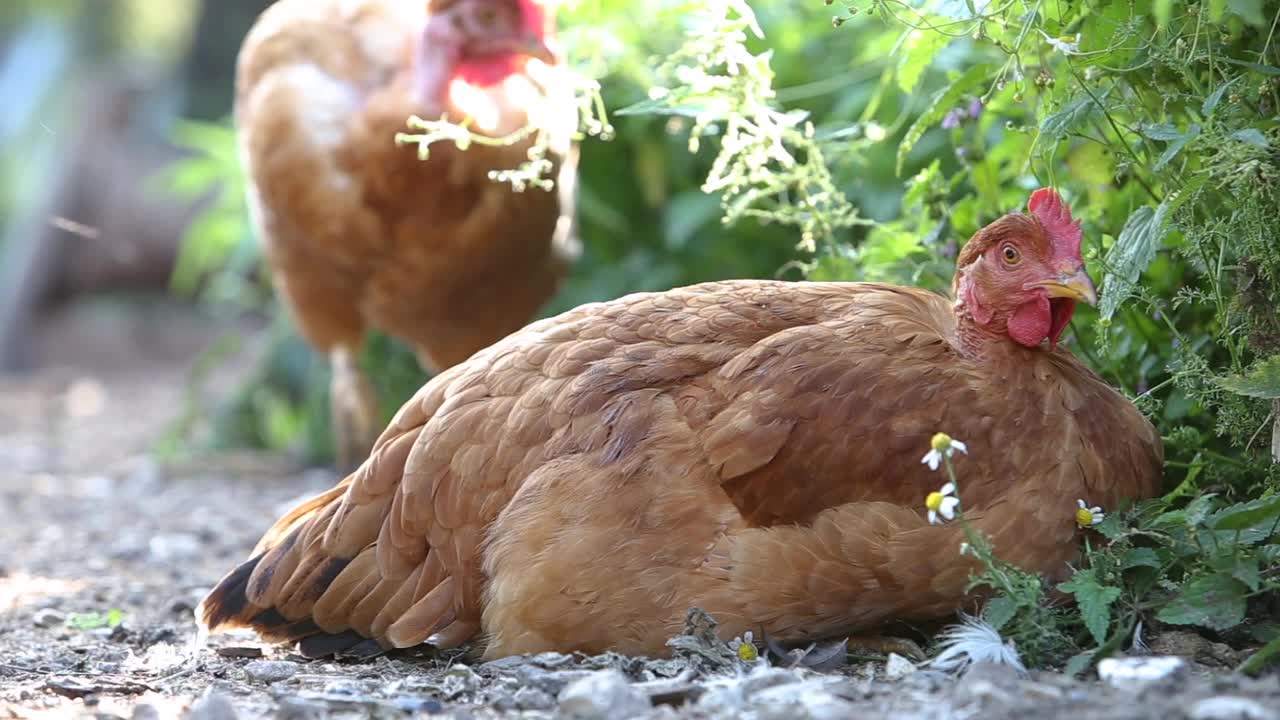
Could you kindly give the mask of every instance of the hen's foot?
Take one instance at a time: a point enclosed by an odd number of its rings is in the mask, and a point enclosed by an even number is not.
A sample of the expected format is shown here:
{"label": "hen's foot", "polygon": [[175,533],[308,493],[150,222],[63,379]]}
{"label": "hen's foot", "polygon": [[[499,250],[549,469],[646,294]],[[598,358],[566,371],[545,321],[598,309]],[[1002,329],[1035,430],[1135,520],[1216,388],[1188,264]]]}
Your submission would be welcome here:
{"label": "hen's foot", "polygon": [[330,352],[330,362],[332,374],[330,392],[331,416],[337,468],[341,473],[349,473],[358,467],[368,456],[381,430],[374,388],[359,368],[354,353],[346,348],[337,348]]}

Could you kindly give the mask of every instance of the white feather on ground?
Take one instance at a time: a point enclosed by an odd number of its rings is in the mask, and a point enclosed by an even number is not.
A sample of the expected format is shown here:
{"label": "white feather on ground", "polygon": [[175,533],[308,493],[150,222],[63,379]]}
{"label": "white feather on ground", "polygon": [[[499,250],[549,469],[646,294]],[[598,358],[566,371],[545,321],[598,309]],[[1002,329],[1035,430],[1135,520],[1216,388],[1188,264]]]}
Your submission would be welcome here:
{"label": "white feather on ground", "polygon": [[942,650],[937,656],[927,663],[930,667],[947,672],[959,672],[974,663],[992,663],[1010,666],[1023,675],[1027,672],[1014,643],[1003,638],[995,628],[980,618],[962,614],[962,624],[949,626],[942,632],[940,646]]}

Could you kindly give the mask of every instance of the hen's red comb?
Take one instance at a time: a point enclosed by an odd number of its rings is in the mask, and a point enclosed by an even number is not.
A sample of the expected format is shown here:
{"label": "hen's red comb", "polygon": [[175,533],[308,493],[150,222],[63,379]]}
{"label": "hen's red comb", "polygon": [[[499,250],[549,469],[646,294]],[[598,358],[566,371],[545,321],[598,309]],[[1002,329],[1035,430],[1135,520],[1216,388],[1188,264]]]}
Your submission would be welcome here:
{"label": "hen's red comb", "polygon": [[1042,223],[1053,239],[1055,244],[1075,257],[1080,256],[1081,242],[1081,230],[1079,221],[1073,221],[1069,207],[1054,188],[1039,188],[1031,194],[1028,204],[1028,209]]}

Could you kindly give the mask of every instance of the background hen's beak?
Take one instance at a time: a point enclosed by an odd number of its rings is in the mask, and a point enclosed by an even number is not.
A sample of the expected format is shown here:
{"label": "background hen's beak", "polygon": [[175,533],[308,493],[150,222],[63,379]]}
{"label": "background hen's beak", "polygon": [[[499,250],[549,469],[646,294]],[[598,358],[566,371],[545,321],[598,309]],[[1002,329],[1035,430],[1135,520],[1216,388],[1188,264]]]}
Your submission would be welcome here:
{"label": "background hen's beak", "polygon": [[473,41],[468,48],[469,54],[488,54],[511,53],[536,58],[550,65],[557,64],[557,56],[546,40],[534,34],[523,34],[518,36],[510,37],[489,38]]}
{"label": "background hen's beak", "polygon": [[1044,287],[1050,297],[1059,298],[1066,298],[1087,303],[1091,305],[1096,305],[1098,300],[1096,288],[1094,283],[1083,267],[1073,272],[1065,273],[1056,278],[1039,282],[1037,286]]}

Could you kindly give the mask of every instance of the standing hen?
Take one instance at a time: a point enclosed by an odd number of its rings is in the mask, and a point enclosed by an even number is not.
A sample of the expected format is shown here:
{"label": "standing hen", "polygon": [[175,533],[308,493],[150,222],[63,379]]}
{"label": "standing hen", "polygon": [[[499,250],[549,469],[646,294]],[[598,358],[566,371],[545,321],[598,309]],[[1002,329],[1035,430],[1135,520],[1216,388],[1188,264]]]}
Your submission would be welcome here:
{"label": "standing hen", "polygon": [[885,622],[943,617],[961,605],[974,560],[957,552],[965,534],[957,523],[931,525],[923,500],[941,481],[920,459],[934,433],[943,429],[967,441],[968,454],[955,458],[966,519],[990,539],[999,558],[1059,578],[1078,554],[1077,500],[1109,507],[1157,493],[1163,462],[1159,435],[1134,406],[1057,344],[1079,301],[1096,300],[1080,254],[1081,230],[1054,190],[1033,193],[1027,215],[1012,212],[979,231],[959,254],[953,300],[923,290],[872,283],[720,282],[590,304],[531,325],[430,381],[396,416],[365,463],[333,490],[297,507],[273,526],[247,561],[221,581],[198,610],[207,628],[250,626],[270,640],[298,642],[306,655],[476,641],[488,658],[543,650],[661,654],[691,605],[712,613],[726,637],[750,630],[786,641],[873,631]]}
{"label": "standing hen", "polygon": [[[380,426],[372,389],[355,364],[368,327],[378,328],[411,344],[426,370],[446,369],[523,325],[555,290],[577,253],[573,227],[576,150],[570,144],[578,116],[551,37],[553,20],[538,0],[281,0],[264,12],[244,41],[238,60],[235,116],[242,159],[249,177],[249,205],[279,290],[306,340],[329,357],[333,373],[331,394],[339,463],[349,468],[366,455]],[[547,134],[559,192],[517,191],[488,177],[492,170],[514,168],[527,159],[532,139],[504,147],[435,145],[426,161],[395,139],[413,115],[435,120],[445,113],[454,121],[470,120],[472,130],[497,137],[531,125]]]}

